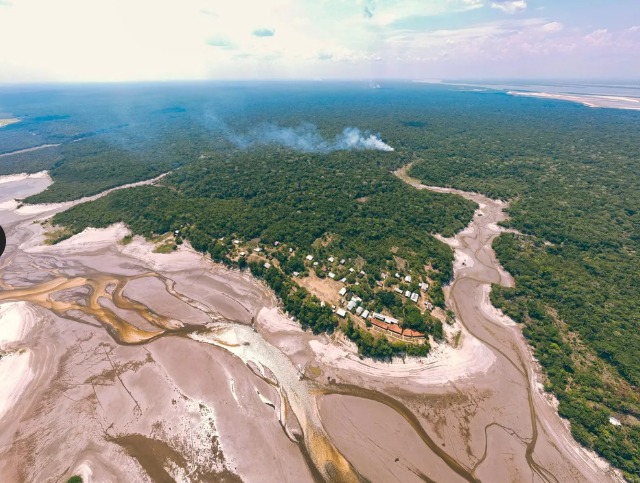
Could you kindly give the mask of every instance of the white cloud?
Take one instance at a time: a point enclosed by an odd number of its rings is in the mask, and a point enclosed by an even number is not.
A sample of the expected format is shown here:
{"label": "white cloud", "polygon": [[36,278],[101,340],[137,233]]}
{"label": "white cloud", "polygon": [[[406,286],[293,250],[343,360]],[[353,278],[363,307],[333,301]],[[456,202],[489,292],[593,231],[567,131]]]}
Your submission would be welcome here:
{"label": "white cloud", "polygon": [[[533,56],[556,57],[560,66],[570,65],[574,55],[606,59],[608,52],[614,52],[629,65],[623,72],[640,72],[631,58],[640,51],[640,28],[627,23],[597,25],[589,30],[566,19],[566,25],[527,11],[527,0],[187,0],[173,1],[139,0],[12,0],[0,9],[0,62],[0,82],[63,80],[72,81],[98,80],[103,81],[168,79],[286,77],[367,77],[387,76],[410,77],[415,72],[456,72],[467,72],[467,76],[481,75],[486,66],[504,62],[507,68],[533,64]],[[491,7],[507,14],[521,13],[516,17],[493,14],[500,20],[477,24],[478,15],[468,12],[482,8],[486,17]],[[476,60],[481,70],[472,70]]]}
{"label": "white cloud", "polygon": [[542,24],[541,30],[545,31],[546,32],[553,33],[562,31],[564,27],[562,23],[558,22],[550,22],[543,25]]}
{"label": "white cloud", "polygon": [[523,11],[527,8],[527,4],[525,0],[497,0],[491,3],[491,8],[499,9],[509,14],[514,14]]}

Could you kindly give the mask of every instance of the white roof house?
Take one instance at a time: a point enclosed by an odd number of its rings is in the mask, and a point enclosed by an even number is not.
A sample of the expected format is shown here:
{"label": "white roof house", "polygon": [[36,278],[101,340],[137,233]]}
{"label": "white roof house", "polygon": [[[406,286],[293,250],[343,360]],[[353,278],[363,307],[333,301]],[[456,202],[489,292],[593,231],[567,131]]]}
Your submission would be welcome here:
{"label": "white roof house", "polygon": [[340,262],[340,264],[343,264],[347,261],[345,259],[341,259]]}
{"label": "white roof house", "polygon": [[397,286],[394,290],[396,293],[401,294],[403,293],[401,289],[398,287]]}
{"label": "white roof house", "polygon": [[353,273],[355,270],[353,268],[349,268],[349,272]]}
{"label": "white roof house", "polygon": [[264,265],[264,267],[268,269],[269,267],[270,269],[271,265],[269,262],[265,262]]}
{"label": "white roof house", "polygon": [[254,247],[254,252],[260,252],[262,249],[260,247],[256,247],[255,249]]}
{"label": "white roof house", "polygon": [[318,266],[319,263],[316,261],[317,262],[313,262],[314,267],[315,266]]}
{"label": "white roof house", "polygon": [[331,279],[335,279],[336,274],[332,272],[329,272],[328,275]]}
{"label": "white roof house", "polygon": [[336,311],[336,314],[341,317],[344,318],[346,317],[346,311],[344,309],[340,308],[339,307]]}
{"label": "white roof house", "polygon": [[411,294],[411,297],[410,297],[413,302],[418,302],[419,296],[419,294],[415,292]]}
{"label": "white roof house", "polygon": [[311,255],[307,255],[306,258],[308,261],[312,261],[314,257]]}
{"label": "white roof house", "polygon": [[364,308],[362,306],[358,306],[356,310],[356,314],[359,315],[363,312]]}
{"label": "white roof house", "polygon": [[429,287],[429,284],[425,282],[421,283],[421,288],[423,291],[427,291]]}
{"label": "white roof house", "polygon": [[406,277],[404,278],[405,282],[410,283],[412,279],[410,275],[406,275],[408,276],[404,276]]}
{"label": "white roof house", "polygon": [[293,274],[294,278],[295,277],[299,276],[300,273],[296,271],[294,271]]}
{"label": "white roof house", "polygon": [[368,310],[364,310],[362,313],[362,317],[365,319],[368,318],[369,314],[369,311]]}
{"label": "white roof house", "polygon": [[340,292],[338,292],[340,296],[344,296],[345,295],[347,290],[346,287],[342,287],[339,291]]}
{"label": "white roof house", "polygon": [[342,283],[346,283],[347,281],[347,279],[346,278],[343,278],[340,280]]}
{"label": "white roof house", "polygon": [[328,260],[331,264],[332,263],[335,261],[335,258],[333,257],[329,257]]}
{"label": "white roof house", "polygon": [[398,324],[398,320],[392,317],[386,316],[382,314],[374,312],[372,313],[373,317],[379,320],[392,324]]}
{"label": "white roof house", "polygon": [[405,297],[409,298],[411,297],[411,293],[408,289],[407,292],[406,290],[404,294],[405,296]]}
{"label": "white roof house", "polygon": [[353,300],[352,300],[348,302],[347,306],[347,310],[351,311],[353,309],[357,306],[357,302]]}

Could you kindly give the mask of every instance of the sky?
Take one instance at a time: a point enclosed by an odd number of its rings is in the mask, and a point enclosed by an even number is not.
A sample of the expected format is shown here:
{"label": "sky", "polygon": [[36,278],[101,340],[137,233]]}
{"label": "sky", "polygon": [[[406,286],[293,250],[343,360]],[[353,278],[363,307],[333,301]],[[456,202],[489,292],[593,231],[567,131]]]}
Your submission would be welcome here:
{"label": "sky", "polygon": [[198,79],[400,79],[428,80],[445,79],[553,78],[592,79],[640,79],[640,0],[0,0],[0,83],[175,80]]}

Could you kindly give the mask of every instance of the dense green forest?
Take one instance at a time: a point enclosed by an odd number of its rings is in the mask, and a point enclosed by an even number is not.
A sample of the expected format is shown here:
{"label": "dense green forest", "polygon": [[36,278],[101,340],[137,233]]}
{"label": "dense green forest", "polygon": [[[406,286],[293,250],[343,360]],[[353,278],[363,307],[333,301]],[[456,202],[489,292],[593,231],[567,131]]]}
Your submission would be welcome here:
{"label": "dense green forest", "polygon": [[[300,254],[313,253],[317,259],[325,262],[314,270],[323,278],[327,258],[345,259],[348,266],[358,266],[358,276],[340,267],[350,291],[364,299],[372,309],[384,310],[401,317],[405,327],[430,333],[435,326],[429,315],[423,315],[412,302],[408,302],[390,291],[381,291],[378,287],[383,272],[411,273],[415,280],[402,288],[418,291],[418,276],[432,281],[429,293],[434,304],[444,304],[441,287],[453,277],[451,249],[431,236],[439,232],[449,237],[464,227],[473,214],[474,204],[458,197],[413,189],[390,173],[407,161],[395,154],[376,151],[338,151],[327,154],[300,153],[286,149],[262,148],[243,151],[203,154],[200,159],[163,178],[161,186],[148,186],[115,192],[90,204],[82,204],[57,215],[53,221],[69,228],[66,237],[89,226],[104,227],[122,219],[136,232],[148,237],[178,230],[197,250],[210,253],[215,260],[231,263],[232,239],[255,240],[271,248],[277,241],[280,248],[274,255],[282,269],[272,266],[267,269],[256,263],[248,264],[255,275],[264,279],[280,297],[286,309],[305,326],[317,332],[332,332],[338,324],[334,315],[291,279],[291,272],[306,270]],[[365,330],[349,330],[346,335],[353,337],[364,355],[386,359],[393,355],[427,353],[428,343],[417,348],[403,343],[389,343],[385,337],[373,337]],[[292,256],[284,250],[286,246],[296,250]]]}
{"label": "dense green forest", "polygon": [[[419,153],[422,160],[410,173],[428,183],[484,192],[491,196],[512,200],[506,225],[522,232],[524,236],[504,234],[494,244],[499,259],[516,280],[515,289],[493,287],[492,301],[524,326],[524,331],[549,377],[548,386],[560,399],[560,414],[570,419],[573,434],[578,441],[594,449],[625,471],[630,479],[637,482],[640,474],[640,361],[637,356],[640,345],[640,116],[636,113],[589,109],[578,106],[541,101],[536,108],[502,112],[487,117],[486,112],[470,113],[449,131],[447,143],[434,143]],[[623,423],[615,427],[608,421],[612,415]]]}
{"label": "dense green forest", "polygon": [[[624,470],[631,481],[640,481],[640,362],[636,356],[640,349],[640,113],[620,110],[591,109],[568,102],[512,97],[496,91],[469,92],[461,88],[392,83],[374,91],[358,84],[246,84],[100,88],[96,90],[22,93],[20,97],[0,92],[3,108],[23,121],[0,129],[0,151],[7,152],[46,143],[62,143],[59,147],[0,158],[0,173],[49,169],[55,182],[50,189],[27,201],[41,202],[75,198],[172,170],[160,187],[143,187],[119,192],[56,216],[55,221],[77,229],[125,220],[135,232],[147,235],[178,229],[199,249],[220,257],[224,251],[215,240],[228,235],[284,242],[302,250],[312,247],[324,258],[330,251],[355,261],[361,258],[368,276],[391,269],[396,260],[389,257],[391,248],[417,272],[434,278],[431,299],[437,303],[438,285],[451,278],[451,250],[431,238],[432,233],[452,234],[468,222],[472,206],[460,199],[410,190],[389,173],[398,167],[414,161],[411,175],[431,184],[473,190],[510,201],[508,225],[524,235],[503,235],[494,243],[499,260],[516,278],[516,289],[493,288],[492,301],[520,322],[547,374],[546,387],[560,398],[560,413],[570,420],[574,436]],[[317,126],[305,140],[331,140],[349,125],[378,134],[395,149],[391,152],[370,151],[300,152],[291,146],[251,145],[265,124],[294,127],[306,122]],[[366,341],[355,325],[346,329],[364,352],[377,343],[381,354],[389,352],[384,342]],[[332,242],[326,249],[313,242],[328,233]],[[310,307],[306,314],[318,310],[312,297],[301,291]],[[623,423],[617,427],[608,422],[611,415]],[[388,309],[401,310],[389,296]],[[268,276],[276,292],[279,277]]]}

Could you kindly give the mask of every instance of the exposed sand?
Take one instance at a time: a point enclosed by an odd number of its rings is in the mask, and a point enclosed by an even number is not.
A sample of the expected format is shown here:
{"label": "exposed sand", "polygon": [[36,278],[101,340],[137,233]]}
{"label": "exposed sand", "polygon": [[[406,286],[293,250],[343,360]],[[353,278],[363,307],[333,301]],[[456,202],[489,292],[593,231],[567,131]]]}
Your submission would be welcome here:
{"label": "exposed sand", "polygon": [[[303,331],[279,311],[273,294],[249,275],[217,266],[185,244],[171,254],[153,253],[154,245],[136,237],[128,246],[117,243],[129,231],[119,224],[100,230],[88,229],[55,247],[42,245],[42,228],[38,221],[72,204],[47,205],[26,210],[6,204],[0,218],[8,233],[8,246],[0,269],[1,297],[20,302],[39,316],[31,328],[10,321],[2,331],[31,356],[15,367],[33,374],[17,404],[11,404],[0,421],[0,472],[7,481],[63,481],[73,474],[82,474],[87,481],[354,481],[362,476],[374,481],[615,481],[616,474],[576,444],[548,398],[540,391],[535,362],[518,329],[489,305],[489,283],[514,283],[497,262],[490,246],[505,204],[472,194],[457,192],[482,204],[468,228],[447,242],[456,249],[455,281],[447,290],[447,300],[459,320],[447,333],[462,332],[459,346],[438,345],[429,357],[385,364],[359,359],[352,344],[339,335],[318,337]],[[135,325],[158,331],[159,336],[147,337]]]}
{"label": "exposed sand", "polygon": [[540,92],[514,91],[506,91],[510,95],[528,97],[533,97],[549,99],[569,101],[579,103],[585,106],[595,108],[607,108],[633,110],[640,110],[640,98],[620,96],[594,95],[582,94],[555,94]]}
{"label": "exposed sand", "polygon": [[[409,178],[406,167],[395,174],[417,188],[458,194],[479,204],[479,208],[469,226],[452,240],[446,240],[455,251],[457,261],[470,256],[474,264],[456,263],[454,267],[454,283],[445,291],[447,303],[470,334],[493,352],[497,360],[483,378],[473,378],[473,389],[463,382],[456,385],[459,390],[482,394],[481,399],[476,399],[475,413],[468,428],[468,464],[478,478],[517,481],[533,479],[567,481],[622,481],[621,475],[574,441],[565,422],[559,418],[553,399],[540,390],[538,366],[518,326],[489,303],[490,284],[513,286],[513,279],[499,264],[491,247],[492,240],[505,230],[497,224],[506,218],[503,211],[507,204],[501,201],[495,201],[478,194],[462,192],[454,189],[433,188],[421,185],[416,180]],[[505,466],[504,453],[511,454],[509,464]]]}
{"label": "exposed sand", "polygon": [[21,343],[32,329],[36,322],[34,312],[23,302],[0,303],[0,382],[0,418],[16,403],[33,378],[33,374],[30,368],[31,353],[28,349],[21,347]]}
{"label": "exposed sand", "polygon": [[341,370],[349,370],[370,378],[378,378],[382,380],[394,381],[398,386],[408,391],[424,392],[426,386],[433,385],[441,385],[460,380],[476,375],[486,373],[495,361],[495,356],[487,347],[471,336],[467,334],[462,337],[461,347],[455,348],[447,344],[438,344],[428,356],[423,358],[411,357],[404,361],[397,359],[392,363],[380,362],[369,359],[361,359],[358,355],[354,344],[346,341],[340,346],[332,342],[324,343],[318,340],[309,341],[309,345],[317,357],[324,365]]}
{"label": "exposed sand", "polygon": [[43,171],[35,173],[23,173],[11,175],[0,176],[0,184],[11,183],[18,181],[21,181],[27,179],[37,179],[42,178],[47,179],[51,179],[47,171]]}
{"label": "exposed sand", "polygon": [[17,150],[0,154],[0,157],[4,157],[13,155],[35,151],[52,147],[56,147],[61,145],[59,144],[45,144],[43,145],[37,146],[35,147]]}
{"label": "exposed sand", "polygon": [[2,128],[8,125],[19,122],[20,120],[16,118],[7,118],[3,119],[0,119],[0,128]]}

